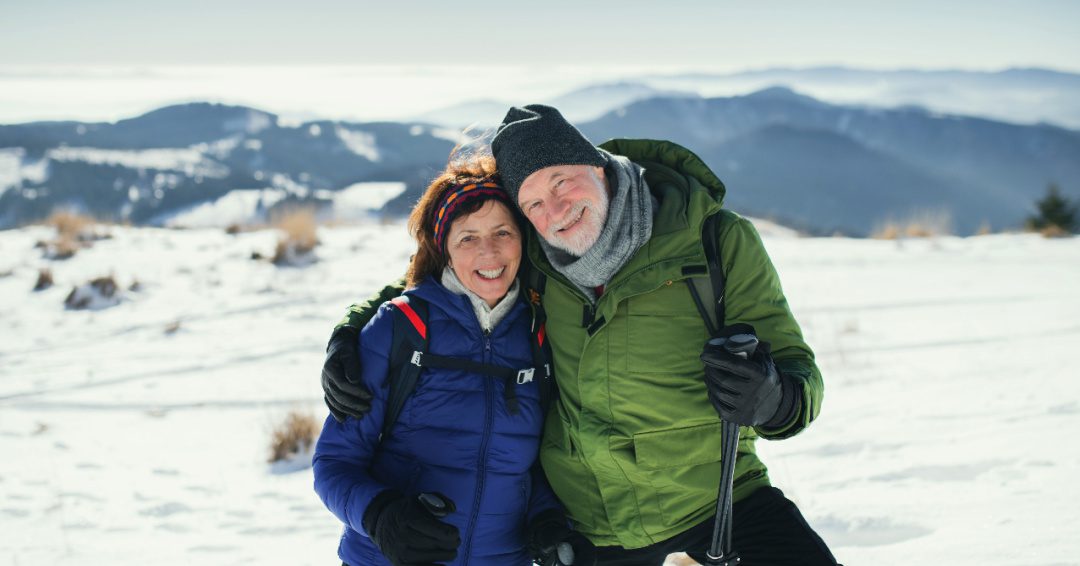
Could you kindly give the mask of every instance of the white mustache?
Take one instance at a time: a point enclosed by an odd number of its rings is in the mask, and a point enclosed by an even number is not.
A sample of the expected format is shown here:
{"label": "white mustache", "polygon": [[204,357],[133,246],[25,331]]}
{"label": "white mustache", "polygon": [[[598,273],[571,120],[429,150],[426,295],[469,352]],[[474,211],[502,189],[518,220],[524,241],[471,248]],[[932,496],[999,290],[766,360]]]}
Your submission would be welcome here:
{"label": "white mustache", "polygon": [[586,208],[590,208],[589,203],[585,202],[579,202],[571,211],[568,215],[568,219],[563,223],[552,228],[552,232],[558,232],[580,220]]}

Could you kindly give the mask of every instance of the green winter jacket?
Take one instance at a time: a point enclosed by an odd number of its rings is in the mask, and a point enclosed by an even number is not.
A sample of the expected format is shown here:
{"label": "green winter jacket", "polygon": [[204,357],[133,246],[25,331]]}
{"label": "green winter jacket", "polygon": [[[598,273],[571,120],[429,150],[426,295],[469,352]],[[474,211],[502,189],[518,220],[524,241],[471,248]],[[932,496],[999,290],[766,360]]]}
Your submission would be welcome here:
{"label": "green winter jacket", "polygon": [[[576,527],[598,545],[635,549],[668,539],[713,516],[721,471],[721,423],[707,397],[699,355],[709,335],[685,282],[684,267],[692,273],[707,265],[701,241],[704,218],[720,213],[717,231],[725,276],[726,323],[751,323],[762,340],[770,342],[778,369],[795,379],[800,397],[794,419],[777,430],[742,428],[736,463],[733,498],[737,501],[769,482],[766,468],[756,455],[755,438],[779,439],[797,434],[819,414],[823,390],[822,379],[783,294],[778,277],[755,229],[748,221],[721,207],[726,188],[697,156],[672,142],[646,140],[613,140],[599,146],[645,167],[647,184],[658,201],[651,238],[607,284],[595,307],[549,264],[531,230],[527,252],[532,265],[547,275],[542,300],[560,396],[547,417],[540,456],[548,479]],[[373,301],[352,307],[344,322],[361,327]],[[397,294],[390,286],[381,295]]]}

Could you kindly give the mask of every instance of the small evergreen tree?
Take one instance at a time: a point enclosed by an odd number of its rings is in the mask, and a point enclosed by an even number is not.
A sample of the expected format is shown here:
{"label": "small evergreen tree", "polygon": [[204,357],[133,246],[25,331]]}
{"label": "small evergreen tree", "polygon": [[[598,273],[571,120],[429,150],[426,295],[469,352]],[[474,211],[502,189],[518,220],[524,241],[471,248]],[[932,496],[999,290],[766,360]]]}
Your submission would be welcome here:
{"label": "small evergreen tree", "polygon": [[1027,223],[1028,228],[1037,231],[1055,227],[1069,233],[1078,232],[1077,205],[1061,195],[1059,187],[1054,183],[1050,183],[1045,197],[1036,202],[1037,214],[1028,218]]}

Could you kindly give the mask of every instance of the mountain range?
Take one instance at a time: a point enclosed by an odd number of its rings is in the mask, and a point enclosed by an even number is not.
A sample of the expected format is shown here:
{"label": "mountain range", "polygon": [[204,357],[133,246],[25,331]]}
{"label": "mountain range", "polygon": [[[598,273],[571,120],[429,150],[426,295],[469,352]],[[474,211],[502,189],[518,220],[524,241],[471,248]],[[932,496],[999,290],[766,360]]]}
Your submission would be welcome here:
{"label": "mountain range", "polygon": [[[568,94],[561,102],[571,116],[598,115],[589,121],[575,118],[581,130],[596,143],[614,137],[668,139],[688,147],[704,159],[727,184],[727,206],[744,213],[770,217],[809,232],[866,235],[888,220],[900,220],[928,212],[950,216],[957,233],[970,233],[987,223],[994,229],[1018,227],[1051,182],[1059,184],[1067,196],[1080,194],[1080,132],[1047,124],[1023,125],[978,117],[939,113],[915,106],[889,108],[829,103],[781,87],[768,88],[745,96],[705,97],[672,87],[664,89],[617,83]],[[462,137],[435,117],[405,122],[357,122],[322,120],[293,123],[259,109],[203,103],[169,106],[117,123],[41,122],[0,126],[0,229],[40,219],[58,206],[79,209],[100,217],[159,225],[186,209],[222,198],[233,190],[272,189],[289,193],[284,203],[303,201],[330,207],[334,193],[361,183],[404,182],[405,193],[385,205],[383,213],[404,214]],[[495,101],[482,107],[494,111]]]}

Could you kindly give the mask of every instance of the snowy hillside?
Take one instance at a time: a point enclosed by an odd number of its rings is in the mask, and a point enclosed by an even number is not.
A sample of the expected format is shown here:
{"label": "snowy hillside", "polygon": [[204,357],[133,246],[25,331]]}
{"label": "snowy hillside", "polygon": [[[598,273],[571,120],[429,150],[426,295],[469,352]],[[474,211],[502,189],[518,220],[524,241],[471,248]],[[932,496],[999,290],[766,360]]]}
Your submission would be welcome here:
{"label": "snowy hillside", "polygon": [[[272,230],[228,235],[219,229],[110,228],[112,236],[64,261],[45,261],[34,244],[53,235],[41,226],[0,233],[0,565],[89,564],[333,564],[340,526],[313,493],[310,467],[276,468],[266,463],[270,430],[291,409],[325,415],[317,376],[329,332],[348,304],[401,274],[412,247],[401,224],[320,228],[319,261],[305,268],[282,268],[250,259],[253,251],[269,256],[278,237]],[[1080,467],[1080,380],[1072,356],[1080,339],[1080,239],[1046,240],[1037,236],[1007,235],[900,242],[841,239],[803,239],[779,229],[762,231],[793,306],[827,380],[823,416],[794,440],[758,444],[775,484],[796,500],[844,564],[1079,564],[1080,487],[1073,476]],[[62,304],[71,287],[111,272],[121,288],[120,304],[99,310],[67,311]],[[51,267],[57,285],[33,293],[39,267]]]}

